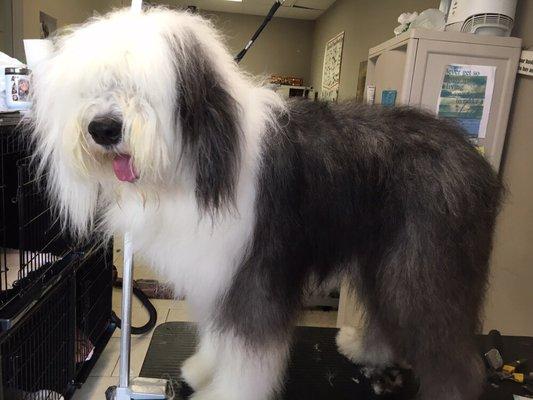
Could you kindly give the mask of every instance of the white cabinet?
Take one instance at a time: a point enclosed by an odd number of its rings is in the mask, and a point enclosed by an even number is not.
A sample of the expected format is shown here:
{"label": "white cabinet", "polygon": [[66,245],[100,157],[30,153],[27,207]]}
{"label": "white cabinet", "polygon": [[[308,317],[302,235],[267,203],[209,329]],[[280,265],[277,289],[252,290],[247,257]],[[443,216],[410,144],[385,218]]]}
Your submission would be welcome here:
{"label": "white cabinet", "polygon": [[448,66],[453,64],[495,67],[493,94],[489,112],[485,137],[478,140],[479,146],[484,148],[486,157],[495,169],[499,168],[505,138],[515,79],[521,51],[521,39],[515,38],[484,36],[455,32],[442,32],[419,29],[414,29],[370,49],[369,53],[366,86],[375,86],[375,104],[381,103],[381,95],[384,90],[393,90],[397,91],[396,104],[416,106],[436,113],[445,72]]}

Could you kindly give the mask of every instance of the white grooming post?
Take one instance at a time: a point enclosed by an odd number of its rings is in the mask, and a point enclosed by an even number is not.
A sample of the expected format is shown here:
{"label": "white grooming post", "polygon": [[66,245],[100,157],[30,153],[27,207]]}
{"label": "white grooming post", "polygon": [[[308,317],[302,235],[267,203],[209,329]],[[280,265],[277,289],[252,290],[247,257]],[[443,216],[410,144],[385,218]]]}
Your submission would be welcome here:
{"label": "white grooming post", "polygon": [[131,232],[126,232],[124,236],[124,243],[123,250],[124,254],[123,267],[122,305],[121,324],[121,331],[119,377],[119,384],[118,388],[129,388],[130,351],[131,339],[131,311],[133,283],[133,253],[131,236]]}
{"label": "white grooming post", "polygon": [[[130,383],[129,380],[131,340],[131,308],[133,284],[133,257],[132,238],[130,232],[126,232],[124,236],[123,253],[123,280],[122,295],[121,336],[120,351],[121,355],[120,360],[120,364],[119,385],[117,389],[124,388],[129,388]],[[131,13],[142,13],[142,0],[132,0],[131,9]]]}
{"label": "white grooming post", "polygon": [[[106,392],[106,397],[111,396],[113,400],[172,400],[174,396],[169,381],[162,379],[143,378],[139,377],[130,380],[130,361],[131,339],[131,316],[133,285],[133,248],[131,232],[126,232],[124,236],[124,245],[123,249],[124,255],[123,275],[122,298],[120,357],[119,368],[119,384],[114,391],[110,391]],[[131,7],[131,13],[141,13],[143,4],[142,0],[132,0]]]}

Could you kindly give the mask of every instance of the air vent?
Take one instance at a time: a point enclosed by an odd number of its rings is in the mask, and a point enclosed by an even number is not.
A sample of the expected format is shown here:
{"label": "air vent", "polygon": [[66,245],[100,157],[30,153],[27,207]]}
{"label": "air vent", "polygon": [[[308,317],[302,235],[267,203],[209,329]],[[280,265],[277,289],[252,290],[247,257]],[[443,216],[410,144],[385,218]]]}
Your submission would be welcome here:
{"label": "air vent", "polygon": [[500,14],[490,14],[486,13],[484,14],[480,14],[474,15],[466,19],[461,29],[462,32],[479,34],[484,35],[510,36],[514,21],[508,16]]}

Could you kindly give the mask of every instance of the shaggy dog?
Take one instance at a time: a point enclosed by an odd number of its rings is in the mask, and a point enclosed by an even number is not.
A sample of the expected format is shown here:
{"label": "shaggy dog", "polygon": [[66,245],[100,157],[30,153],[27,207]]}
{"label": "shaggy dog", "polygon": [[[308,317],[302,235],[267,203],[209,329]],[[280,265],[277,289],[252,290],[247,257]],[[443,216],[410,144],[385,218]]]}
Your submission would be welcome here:
{"label": "shaggy dog", "polygon": [[49,171],[48,186],[66,226],[80,239],[98,229],[110,236],[115,232],[132,232],[135,249],[186,298],[198,323],[199,349],[183,366],[183,377],[195,391],[193,400],[270,400],[282,385],[292,331],[307,286],[339,275],[349,280],[366,310],[364,331],[347,330],[339,339],[341,350],[354,361],[376,366],[402,362],[409,363],[420,380],[420,400],[474,400],[482,391],[483,366],[474,341],[485,290],[494,224],[500,199],[500,183],[490,166],[465,139],[461,130],[447,122],[411,109],[371,107],[350,103],[286,101],[250,79],[239,69],[208,20],[188,13],[156,8],[137,14],[120,10],[70,29],[55,38],[53,53],[34,72],[34,108],[30,118],[41,171]]}

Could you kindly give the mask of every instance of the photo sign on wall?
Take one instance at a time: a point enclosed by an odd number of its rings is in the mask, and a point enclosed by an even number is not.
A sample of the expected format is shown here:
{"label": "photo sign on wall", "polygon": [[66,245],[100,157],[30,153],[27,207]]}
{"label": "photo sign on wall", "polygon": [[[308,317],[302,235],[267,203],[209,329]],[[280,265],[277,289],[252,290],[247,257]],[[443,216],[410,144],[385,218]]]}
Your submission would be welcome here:
{"label": "photo sign on wall", "polygon": [[342,58],[344,35],[344,30],[327,42],[325,49],[322,82],[322,98],[326,100],[333,101],[337,100],[340,81],[340,77]]}
{"label": "photo sign on wall", "polygon": [[439,117],[453,119],[465,129],[471,139],[485,139],[494,87],[496,67],[492,66],[478,65],[472,65],[452,64],[447,66],[444,74],[442,86],[437,107],[437,113]]}

